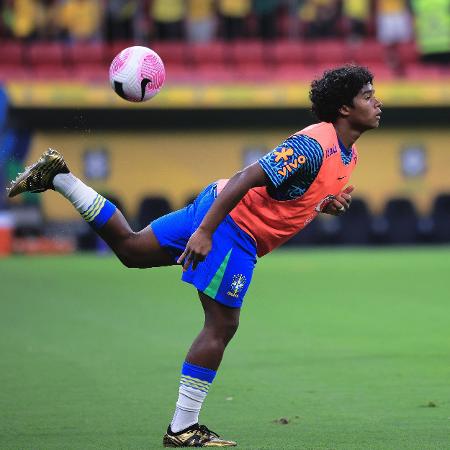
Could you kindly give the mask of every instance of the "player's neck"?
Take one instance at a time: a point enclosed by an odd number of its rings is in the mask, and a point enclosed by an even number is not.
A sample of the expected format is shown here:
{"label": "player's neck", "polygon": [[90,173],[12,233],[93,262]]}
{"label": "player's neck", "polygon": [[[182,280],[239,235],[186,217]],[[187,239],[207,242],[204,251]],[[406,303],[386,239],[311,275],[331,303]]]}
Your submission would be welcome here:
{"label": "player's neck", "polygon": [[361,131],[353,129],[354,128],[349,127],[347,123],[341,121],[337,121],[337,122],[333,124],[337,135],[339,139],[344,145],[348,150],[352,146],[361,135]]}

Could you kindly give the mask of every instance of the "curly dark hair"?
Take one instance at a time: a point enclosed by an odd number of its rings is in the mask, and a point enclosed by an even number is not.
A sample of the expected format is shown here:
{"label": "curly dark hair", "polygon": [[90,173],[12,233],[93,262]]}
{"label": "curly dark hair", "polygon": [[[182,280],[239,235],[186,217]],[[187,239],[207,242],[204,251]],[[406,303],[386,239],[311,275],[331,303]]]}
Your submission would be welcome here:
{"label": "curly dark hair", "polygon": [[312,105],[312,111],[319,121],[334,122],[339,116],[339,109],[344,105],[352,106],[354,98],[362,88],[364,84],[371,83],[373,79],[372,73],[365,67],[354,65],[345,65],[345,66],[325,71],[322,78],[314,80],[311,84],[311,89],[309,95]]}

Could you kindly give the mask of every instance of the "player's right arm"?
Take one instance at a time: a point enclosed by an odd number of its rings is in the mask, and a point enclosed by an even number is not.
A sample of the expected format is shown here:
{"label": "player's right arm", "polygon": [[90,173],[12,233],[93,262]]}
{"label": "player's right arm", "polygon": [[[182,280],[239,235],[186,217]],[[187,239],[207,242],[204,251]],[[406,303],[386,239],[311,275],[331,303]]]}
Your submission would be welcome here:
{"label": "player's right arm", "polygon": [[258,161],[235,174],[227,183],[215,200],[196,231],[192,235],[189,240],[183,253],[178,260],[178,263],[182,263],[185,271],[191,264],[194,270],[198,263],[204,260],[211,249],[212,245],[212,235],[218,226],[251,188],[267,185],[268,181],[264,171]]}

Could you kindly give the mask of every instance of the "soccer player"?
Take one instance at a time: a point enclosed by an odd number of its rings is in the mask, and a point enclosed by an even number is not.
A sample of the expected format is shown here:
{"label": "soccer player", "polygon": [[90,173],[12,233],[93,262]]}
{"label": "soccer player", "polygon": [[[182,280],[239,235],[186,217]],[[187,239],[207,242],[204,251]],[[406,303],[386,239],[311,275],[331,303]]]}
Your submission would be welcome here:
{"label": "soccer player", "polygon": [[65,196],[108,244],[125,266],[144,268],[182,264],[182,279],[197,288],[205,316],[204,326],[194,341],[182,366],[178,400],[173,418],[163,439],[165,447],[217,447],[236,446],[235,442],[223,439],[203,425],[198,424],[199,413],[218,369],[225,349],[238,328],[240,309],[251,279],[257,256],[261,257],[282,244],[312,221],[320,212],[339,216],[350,207],[352,186],[345,188],[358,159],[355,142],[363,132],[379,127],[381,103],[375,96],[372,74],[365,68],[353,64],[327,71],[311,85],[310,96],[313,111],[320,122],[305,128],[286,139],[282,144],[253,164],[236,173],[229,180],[220,180],[208,185],[190,205],[156,220],[139,232],[134,233],[117,207],[74,176],[59,153],[50,149],[13,181],[9,190],[10,197],[26,191],[38,193],[52,188]]}

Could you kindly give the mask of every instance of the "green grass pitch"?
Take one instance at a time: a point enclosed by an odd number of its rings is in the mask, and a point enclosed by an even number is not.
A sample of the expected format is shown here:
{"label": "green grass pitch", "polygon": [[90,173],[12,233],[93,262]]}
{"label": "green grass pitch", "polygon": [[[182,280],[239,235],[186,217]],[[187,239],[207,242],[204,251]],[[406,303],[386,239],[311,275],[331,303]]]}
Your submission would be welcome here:
{"label": "green grass pitch", "polygon": [[[200,420],[229,439],[236,439],[241,449],[348,449],[430,450],[450,448],[450,297],[449,292],[450,248],[279,251],[260,260],[241,315],[241,327],[227,351]],[[179,267],[144,270],[124,269],[113,257],[77,256],[60,257],[17,257],[0,260],[0,449],[158,449],[171,416],[177,395],[180,367],[190,343],[202,325],[201,309],[193,288],[179,281]],[[279,418],[288,418],[288,424],[281,424]]]}

